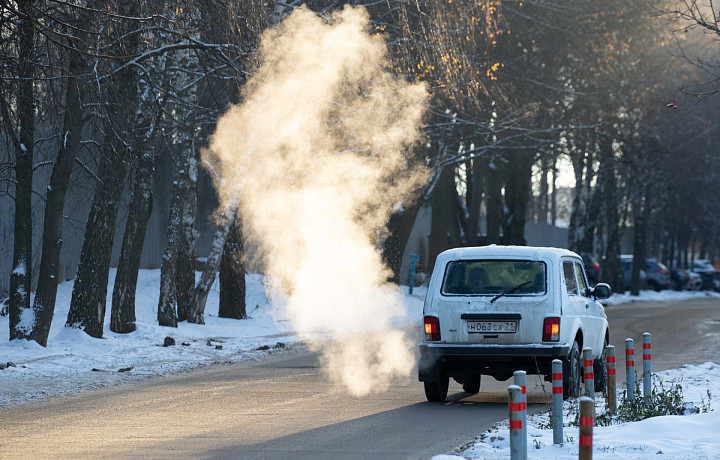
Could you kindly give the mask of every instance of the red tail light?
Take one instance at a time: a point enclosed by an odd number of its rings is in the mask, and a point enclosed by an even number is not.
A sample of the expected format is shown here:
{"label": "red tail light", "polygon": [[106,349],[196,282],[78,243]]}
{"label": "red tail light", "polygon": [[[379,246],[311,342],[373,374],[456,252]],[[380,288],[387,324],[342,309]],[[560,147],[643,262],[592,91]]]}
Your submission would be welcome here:
{"label": "red tail light", "polygon": [[555,342],[559,341],[560,323],[560,317],[548,317],[544,319],[543,332],[542,340],[548,342]]}
{"label": "red tail light", "polygon": [[599,271],[600,269],[600,267],[598,263],[596,263],[591,265],[592,268]]}
{"label": "red tail light", "polygon": [[439,322],[438,318],[433,316],[425,316],[424,320],[425,340],[430,341],[440,341],[440,337]]}

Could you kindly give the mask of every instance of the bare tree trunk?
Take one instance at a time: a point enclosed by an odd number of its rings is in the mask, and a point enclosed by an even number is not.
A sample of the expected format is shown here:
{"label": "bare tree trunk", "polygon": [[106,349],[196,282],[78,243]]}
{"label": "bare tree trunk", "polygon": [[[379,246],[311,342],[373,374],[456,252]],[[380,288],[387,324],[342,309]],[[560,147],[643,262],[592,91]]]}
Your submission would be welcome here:
{"label": "bare tree trunk", "polygon": [[505,182],[505,200],[507,211],[503,224],[504,240],[505,244],[519,245],[523,246],[527,244],[524,234],[531,183],[533,156],[524,153],[520,153],[513,156],[513,160],[505,169],[506,173]]}
{"label": "bare tree trunk", "polygon": [[176,301],[177,297],[176,286],[178,235],[181,217],[181,199],[178,189],[177,175],[173,187],[168,222],[168,226],[165,249],[161,265],[161,277],[160,292],[158,306],[158,323],[162,326],[177,327],[178,319],[176,308]]}
{"label": "bare tree trunk", "polygon": [[550,192],[548,182],[549,178],[550,168],[549,153],[545,152],[544,153],[541,159],[541,170],[540,193],[537,210],[537,222],[543,224],[548,224],[549,199]]}
{"label": "bare tree trunk", "polygon": [[580,252],[581,240],[584,233],[584,223],[583,219],[586,214],[587,199],[586,194],[587,191],[585,187],[586,183],[583,179],[585,177],[586,161],[586,155],[584,152],[572,155],[572,160],[575,177],[575,186],[573,190],[573,200],[568,232],[568,242],[570,250]]}
{"label": "bare tree trunk", "polygon": [[112,301],[110,330],[117,333],[127,333],[132,332],[136,329],[135,298],[140,261],[148,222],[151,214],[153,199],[152,189],[154,161],[152,152],[144,152],[139,160],[136,172],[134,192],[128,213],[128,218],[123,237],[122,247],[113,290]]}
{"label": "bare tree trunk", "polygon": [[387,267],[391,270],[389,281],[399,283],[405,280],[400,280],[400,272],[403,254],[411,231],[420,206],[416,201],[400,211],[392,214],[388,222],[387,227],[389,235],[383,244],[382,255],[383,261]]}
{"label": "bare tree trunk", "polygon": [[109,139],[106,143],[100,174],[101,181],[97,185],[87,225],[76,278],[74,285],[70,307],[65,327],[81,328],[90,336],[100,338],[103,334],[107,289],[111,254],[118,208],[118,199],[121,195],[123,182],[126,172],[124,154],[114,150],[113,139]]}
{"label": "bare tree trunk", "polygon": [[236,217],[231,226],[224,247],[220,268],[219,317],[239,319],[247,319],[245,296],[246,292],[245,276],[246,272],[243,257],[244,257],[241,224]]}
{"label": "bare tree trunk", "polygon": [[604,211],[607,228],[607,242],[603,272],[604,281],[609,282],[615,291],[620,293],[625,292],[622,266],[619,258],[620,252],[620,220],[617,207],[617,181],[615,167],[615,161],[611,143],[607,141],[601,145],[600,181],[603,188]]}
{"label": "bare tree trunk", "polygon": [[[112,61],[110,77],[105,95],[104,106],[107,119],[102,164],[100,171],[100,182],[96,188],[86,231],[66,326],[81,328],[92,337],[102,337],[103,332],[110,261],[119,201],[122,194],[123,184],[127,171],[126,161],[130,154],[130,136],[136,126],[139,96],[137,87],[138,76],[134,67],[122,65],[139,49],[139,35],[131,33],[137,24],[128,19],[118,23],[112,33],[115,52],[126,57],[122,60]],[[119,3],[119,14],[130,18],[136,16],[140,4],[136,2]]]}
{"label": "bare tree trunk", "polygon": [[487,161],[479,157],[472,160],[471,173],[469,177],[468,196],[468,223],[466,232],[468,244],[475,247],[478,243],[481,206],[483,198],[483,183],[484,169],[487,168]]}
{"label": "bare tree trunk", "polygon": [[429,265],[428,270],[431,272],[438,254],[447,249],[460,246],[460,232],[458,216],[458,198],[454,180],[454,166],[448,164],[440,173],[441,175],[433,191],[431,199],[432,206],[431,231],[429,245]]}
{"label": "bare tree trunk", "polygon": [[200,279],[195,288],[194,295],[193,308],[190,313],[188,321],[195,323],[204,323],[204,312],[209,291],[213,283],[218,271],[226,240],[230,230],[230,226],[233,224],[237,210],[237,204],[228,207],[224,213],[220,216],[218,225],[204,269]]}
{"label": "bare tree trunk", "polygon": [[183,163],[180,176],[179,192],[181,197],[181,214],[177,243],[176,296],[178,321],[186,321],[192,308],[195,284],[195,243],[197,236],[195,225],[197,206],[196,186],[197,182],[197,166],[194,146],[194,142],[187,142],[183,147],[182,159]]}
{"label": "bare tree trunk", "polygon": [[639,295],[640,287],[640,270],[645,270],[647,219],[648,221],[650,207],[646,196],[646,192],[644,192],[638,199],[635,207],[634,218],[634,233],[633,264],[631,282],[631,295],[635,296]]}
{"label": "bare tree trunk", "polygon": [[66,91],[66,106],[63,124],[64,135],[53,170],[48,188],[45,206],[42,251],[38,284],[34,303],[35,323],[31,337],[42,346],[46,346],[55,308],[58,282],[61,250],[63,242],[62,233],[63,211],[71,173],[80,148],[81,133],[83,126],[81,76],[84,67],[82,55],[78,52],[70,52],[69,61],[69,78]]}
{"label": "bare tree trunk", "polygon": [[165,251],[161,267],[161,288],[158,309],[159,325],[177,327],[177,322],[187,320],[192,309],[195,283],[194,265],[195,223],[196,200],[195,185],[197,178],[197,169],[194,148],[190,148],[191,143],[182,143],[177,158],[177,173],[173,184]]}
{"label": "bare tree trunk", "polygon": [[18,38],[20,43],[18,76],[20,81],[17,99],[17,109],[19,129],[19,140],[15,144],[16,161],[15,166],[15,216],[14,231],[13,268],[10,279],[9,324],[9,339],[30,339],[34,321],[26,321],[26,312],[30,311],[30,296],[32,276],[32,261],[31,257],[32,243],[32,185],[35,132],[34,73],[31,58],[34,48],[34,32],[32,12],[33,6],[28,2],[19,2],[19,6],[24,14],[19,21]]}
{"label": "bare tree trunk", "polygon": [[155,162],[154,153],[150,145],[161,111],[154,115],[150,113],[151,104],[148,103],[151,97],[151,92],[149,84],[145,83],[137,114],[138,126],[145,130],[144,134],[138,137],[137,145],[138,155],[136,159],[136,168],[134,189],[128,212],[128,217],[123,236],[120,257],[113,289],[110,330],[117,333],[126,333],[133,332],[136,328],[135,301],[139,269],[148,222],[151,216],[153,201],[153,183]]}
{"label": "bare tree trunk", "polygon": [[498,162],[494,160],[488,164],[486,172],[486,193],[487,197],[486,236],[486,244],[500,244],[500,230],[502,223],[503,212],[502,183],[501,171],[499,169]]}
{"label": "bare tree trunk", "polygon": [[557,222],[557,176],[558,172],[557,165],[557,157],[553,158],[552,169],[551,197],[550,210],[551,219],[551,223],[554,227]]}

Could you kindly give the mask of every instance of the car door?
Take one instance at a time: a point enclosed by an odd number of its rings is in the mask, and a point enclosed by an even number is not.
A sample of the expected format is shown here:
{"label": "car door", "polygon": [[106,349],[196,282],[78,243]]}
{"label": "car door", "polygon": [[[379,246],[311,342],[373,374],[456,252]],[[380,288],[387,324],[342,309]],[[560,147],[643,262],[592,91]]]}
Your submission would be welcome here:
{"label": "car door", "polygon": [[[598,335],[594,327],[590,327],[590,320],[591,300],[588,296],[589,292],[582,268],[578,261],[572,258],[564,258],[562,261],[562,269],[565,286],[566,295],[567,295],[564,307],[564,313],[569,327],[577,318],[581,322],[584,340],[583,347],[588,346],[595,347]],[[571,334],[573,330],[566,333]]]}
{"label": "car door", "polygon": [[582,313],[585,336],[585,341],[584,346],[590,346],[593,350],[593,355],[597,356],[602,352],[605,316],[603,307],[592,298],[584,269],[582,265],[579,261],[573,261],[574,271],[577,282],[579,295],[585,300],[585,309]]}

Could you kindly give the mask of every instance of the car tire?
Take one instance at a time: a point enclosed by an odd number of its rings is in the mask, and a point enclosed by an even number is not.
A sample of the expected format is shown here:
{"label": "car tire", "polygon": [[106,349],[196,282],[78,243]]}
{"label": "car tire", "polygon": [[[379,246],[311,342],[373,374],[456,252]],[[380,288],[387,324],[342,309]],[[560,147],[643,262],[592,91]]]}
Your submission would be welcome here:
{"label": "car tire", "polygon": [[449,379],[448,375],[441,375],[437,381],[425,381],[424,384],[425,394],[428,401],[435,402],[440,402],[444,401],[448,393]]}
{"label": "car tire", "polygon": [[607,340],[604,340],[603,351],[600,358],[593,361],[594,385],[594,390],[597,394],[597,392],[603,392],[605,389],[607,381],[606,354],[606,349],[608,345]]}
{"label": "car tire", "polygon": [[576,340],[575,341],[568,356],[563,362],[563,396],[566,398],[576,398],[580,396],[582,391],[582,376],[583,372],[579,346]]}
{"label": "car tire", "polygon": [[476,394],[479,392],[481,383],[481,378],[480,374],[475,376],[471,377],[469,381],[463,383],[463,391],[470,394]]}

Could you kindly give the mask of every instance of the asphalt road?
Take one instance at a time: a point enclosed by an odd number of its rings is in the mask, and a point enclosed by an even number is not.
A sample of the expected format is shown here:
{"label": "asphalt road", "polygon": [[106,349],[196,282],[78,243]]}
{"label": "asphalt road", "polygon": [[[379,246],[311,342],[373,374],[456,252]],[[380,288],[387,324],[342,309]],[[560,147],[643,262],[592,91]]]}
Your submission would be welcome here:
{"label": "asphalt road", "polygon": [[[448,452],[469,441],[497,422],[507,418],[507,383],[484,378],[479,395],[468,396],[452,381],[448,402],[441,404],[426,402],[421,384],[413,376],[398,382],[386,393],[355,399],[327,381],[314,354],[305,352],[286,352],[263,361],[218,367],[151,383],[102,390],[81,395],[3,409],[0,413],[0,458],[171,458],[311,459],[417,459]],[[641,344],[643,331],[653,333],[654,371],[713,360],[720,350],[720,299],[708,299],[669,303],[637,303],[607,308],[611,329],[611,341],[618,350],[618,377],[624,377],[623,344],[626,336]],[[529,375],[528,388],[531,411],[542,410],[549,399],[549,385]]]}
{"label": "asphalt road", "polygon": [[681,367],[685,364],[701,364],[708,361],[720,362],[720,298],[697,298],[683,301],[663,302],[636,302],[629,304],[605,307],[610,325],[610,344],[616,347],[618,378],[624,382],[625,372],[625,338],[634,339],[636,371],[642,368],[642,333],[647,332],[651,333],[652,343],[652,372]]}

